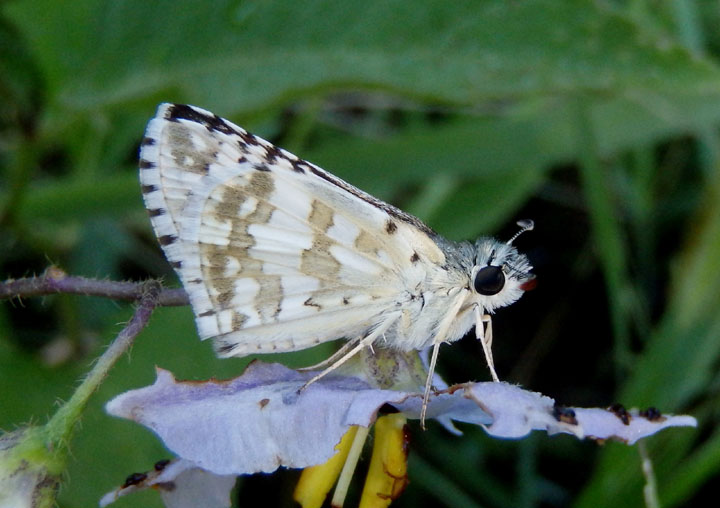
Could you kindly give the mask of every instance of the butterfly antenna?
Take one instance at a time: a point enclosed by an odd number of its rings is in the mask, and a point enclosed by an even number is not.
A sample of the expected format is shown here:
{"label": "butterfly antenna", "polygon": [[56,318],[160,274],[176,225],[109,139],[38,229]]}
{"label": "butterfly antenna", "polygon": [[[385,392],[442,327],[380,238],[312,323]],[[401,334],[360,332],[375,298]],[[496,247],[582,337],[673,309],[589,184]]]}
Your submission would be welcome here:
{"label": "butterfly antenna", "polygon": [[534,221],[529,219],[522,220],[518,220],[516,224],[522,228],[516,233],[507,241],[507,245],[512,245],[513,241],[526,231],[530,231],[534,229]]}

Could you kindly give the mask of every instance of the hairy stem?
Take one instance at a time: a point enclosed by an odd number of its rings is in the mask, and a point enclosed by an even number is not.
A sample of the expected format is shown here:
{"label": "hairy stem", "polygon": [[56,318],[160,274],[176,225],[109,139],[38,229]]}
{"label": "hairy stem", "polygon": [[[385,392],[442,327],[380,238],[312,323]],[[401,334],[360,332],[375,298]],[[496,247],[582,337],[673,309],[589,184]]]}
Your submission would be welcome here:
{"label": "hairy stem", "polygon": [[[145,282],[125,282],[91,279],[82,277],[68,276],[61,270],[55,267],[51,267],[41,276],[9,280],[0,283],[0,300],[5,299],[39,296],[62,293],[104,297],[124,301],[136,301],[142,298],[147,287]],[[187,295],[183,289],[165,289],[159,288],[155,306],[183,306],[189,303]]]}

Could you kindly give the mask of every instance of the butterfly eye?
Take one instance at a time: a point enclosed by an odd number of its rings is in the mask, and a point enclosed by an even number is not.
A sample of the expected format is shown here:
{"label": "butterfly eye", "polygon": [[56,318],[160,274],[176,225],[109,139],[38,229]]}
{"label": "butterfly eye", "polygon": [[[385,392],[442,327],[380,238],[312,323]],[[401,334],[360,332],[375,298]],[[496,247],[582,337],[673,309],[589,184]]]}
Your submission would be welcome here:
{"label": "butterfly eye", "polygon": [[474,287],[476,292],[482,295],[489,296],[497,294],[503,289],[505,282],[505,276],[500,266],[485,266],[476,273],[474,281]]}

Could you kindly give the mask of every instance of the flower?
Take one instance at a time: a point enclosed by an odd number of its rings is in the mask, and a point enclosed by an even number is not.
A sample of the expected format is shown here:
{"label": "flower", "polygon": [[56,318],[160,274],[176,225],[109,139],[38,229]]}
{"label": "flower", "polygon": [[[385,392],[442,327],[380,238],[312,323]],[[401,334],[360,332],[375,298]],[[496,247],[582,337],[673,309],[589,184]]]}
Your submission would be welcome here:
{"label": "flower", "polygon": [[[196,469],[225,478],[262,472],[268,473],[280,468],[309,468],[295,495],[306,508],[319,505],[317,499],[309,499],[308,492],[326,494],[339,474],[338,489],[349,480],[356,460],[351,449],[361,447],[371,426],[376,425],[375,447],[366,486],[368,497],[382,500],[385,504],[371,503],[366,506],[386,506],[402,489],[406,480],[405,421],[420,417],[422,398],[421,384],[423,368],[418,356],[377,351],[339,373],[326,376],[305,387],[315,373],[294,371],[280,364],[251,363],[241,376],[227,381],[177,381],[170,372],[158,368],[154,385],[123,393],[106,405],[109,414],[134,420],[154,431],[180,459],[179,472]],[[550,398],[504,382],[454,384],[431,395],[427,411],[428,418],[436,419],[455,432],[452,422],[464,422],[481,426],[492,436],[503,438],[522,438],[534,430],[544,430],[550,434],[567,433],[579,438],[614,439],[631,444],[666,427],[697,425],[693,417],[661,415],[656,411],[568,408],[559,406]],[[170,482],[177,483],[181,478],[164,473],[120,488],[104,499],[109,502],[131,489]],[[310,482],[311,488],[302,487],[303,482]],[[225,485],[229,494],[232,483]]]}

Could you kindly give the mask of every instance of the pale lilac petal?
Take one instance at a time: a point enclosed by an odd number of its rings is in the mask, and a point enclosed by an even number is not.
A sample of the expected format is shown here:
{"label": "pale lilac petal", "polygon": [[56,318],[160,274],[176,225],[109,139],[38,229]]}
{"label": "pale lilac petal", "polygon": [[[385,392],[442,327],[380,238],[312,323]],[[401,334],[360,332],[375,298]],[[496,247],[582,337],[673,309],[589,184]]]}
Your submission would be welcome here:
{"label": "pale lilac petal", "polygon": [[637,409],[627,410],[627,424],[611,410],[591,408],[583,409],[575,409],[576,416],[585,438],[606,439],[613,439],[622,441],[631,446],[640,439],[648,436],[668,427],[697,427],[697,420],[690,416],[683,415],[675,416],[671,415],[661,416],[656,419],[649,419],[641,414]]}
{"label": "pale lilac petal", "polygon": [[242,376],[230,381],[185,382],[176,381],[170,373],[159,369],[155,385],[122,394],[108,403],[107,410],[111,414],[135,420],[156,432],[168,448],[179,456],[192,461],[200,467],[218,474],[243,474],[274,471],[280,466],[300,468],[325,462],[335,453],[334,448],[351,425],[369,426],[374,420],[378,409],[387,402],[392,403],[406,398],[405,392],[371,389],[363,382],[354,378],[326,376],[298,394],[297,392],[313,374],[295,372],[281,365],[256,362],[249,367]]}
{"label": "pale lilac petal", "polygon": [[[669,427],[697,426],[697,422],[693,417],[685,416],[660,415],[642,416],[638,410],[629,410],[624,417],[611,409],[585,408],[568,408],[557,406],[554,400],[539,393],[531,392],[507,383],[486,382],[458,385],[450,388],[456,396],[460,395],[474,402],[476,406],[491,416],[493,422],[483,427],[491,435],[502,438],[522,438],[533,430],[543,430],[549,434],[564,433],[572,434],[579,438],[612,439],[622,441],[630,445],[643,438]],[[463,414],[454,409],[448,412],[452,420],[479,423],[466,415],[474,416],[471,410]]]}
{"label": "pale lilac petal", "polygon": [[160,491],[164,503],[167,508],[195,508],[199,506],[210,508],[229,508],[231,504],[230,494],[236,482],[236,475],[217,475],[201,469],[190,461],[179,459],[171,462],[150,472],[142,474],[129,484],[106,494],[100,501],[100,506],[104,507],[114,502],[119,498],[131,493],[150,488]]}
{"label": "pale lilac petal", "polygon": [[[351,425],[369,426],[373,423],[380,408],[387,403],[411,418],[419,418],[423,394],[372,388],[360,379],[340,376],[327,376],[297,393],[314,373],[293,371],[281,365],[255,362],[240,377],[227,381],[185,382],[175,380],[169,372],[160,369],[154,385],[122,394],[107,404],[110,414],[135,420],[155,431],[173,452],[203,469],[218,474],[247,474],[273,471],[280,467],[301,468],[326,462],[335,452],[334,447]],[[652,415],[643,418],[638,411],[625,412],[618,416],[617,410],[561,408],[550,398],[507,383],[488,382],[455,385],[431,395],[427,416],[445,422],[454,421],[480,425],[492,436],[504,438],[522,438],[533,430],[572,434],[579,438],[616,439],[632,444],[639,439],[671,426],[696,426],[693,417]]]}

